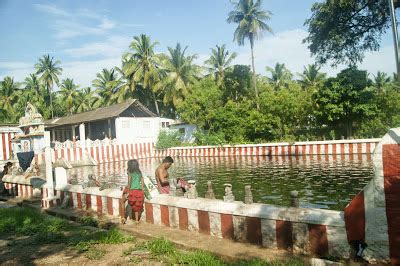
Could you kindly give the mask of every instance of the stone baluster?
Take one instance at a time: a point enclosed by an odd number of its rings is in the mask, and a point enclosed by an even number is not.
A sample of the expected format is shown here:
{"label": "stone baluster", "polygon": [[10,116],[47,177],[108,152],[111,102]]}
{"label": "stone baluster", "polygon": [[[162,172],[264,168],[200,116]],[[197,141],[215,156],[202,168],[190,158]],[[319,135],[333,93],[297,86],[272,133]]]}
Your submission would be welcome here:
{"label": "stone baluster", "polygon": [[224,201],[227,202],[234,202],[235,198],[232,191],[232,185],[227,183],[225,185],[224,183],[225,189],[225,196],[223,198]]}
{"label": "stone baluster", "polygon": [[195,180],[189,180],[188,182],[190,185],[190,187],[189,187],[187,192],[185,192],[184,196],[189,199],[194,199],[198,197],[197,189],[196,188],[196,184]]}
{"label": "stone baluster", "polygon": [[246,185],[245,188],[245,198],[244,202],[247,204],[252,204],[253,202],[253,198],[251,190],[251,185]]}
{"label": "stone baluster", "polygon": [[205,198],[210,199],[215,199],[215,195],[212,187],[212,183],[211,181],[207,181],[207,190],[205,196]]}
{"label": "stone baluster", "polygon": [[299,207],[299,203],[298,192],[295,190],[290,192],[291,200],[291,207]]}

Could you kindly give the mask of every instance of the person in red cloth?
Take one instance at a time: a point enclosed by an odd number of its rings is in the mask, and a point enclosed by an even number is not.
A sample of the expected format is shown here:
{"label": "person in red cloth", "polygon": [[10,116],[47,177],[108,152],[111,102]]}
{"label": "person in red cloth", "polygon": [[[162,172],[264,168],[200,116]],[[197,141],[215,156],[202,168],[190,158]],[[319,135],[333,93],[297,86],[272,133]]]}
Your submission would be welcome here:
{"label": "person in red cloth", "polygon": [[[143,210],[144,198],[144,182],[142,174],[138,162],[135,158],[134,160],[128,160],[128,170],[127,168],[128,176],[128,186],[124,189],[124,194],[128,193],[128,203],[131,207],[132,211],[134,215],[135,223],[139,225],[141,214]],[[122,217],[122,223],[125,223],[126,217]],[[123,197],[126,198],[126,195]]]}
{"label": "person in red cloth", "polygon": [[[170,190],[169,175],[168,170],[172,165],[174,161],[173,161],[172,157],[168,156],[163,159],[163,160],[161,165],[156,169],[155,174],[156,179],[158,188],[160,193],[163,194],[168,194]],[[183,190],[184,193],[190,186],[190,184],[182,178],[177,178],[176,181],[177,186]]]}

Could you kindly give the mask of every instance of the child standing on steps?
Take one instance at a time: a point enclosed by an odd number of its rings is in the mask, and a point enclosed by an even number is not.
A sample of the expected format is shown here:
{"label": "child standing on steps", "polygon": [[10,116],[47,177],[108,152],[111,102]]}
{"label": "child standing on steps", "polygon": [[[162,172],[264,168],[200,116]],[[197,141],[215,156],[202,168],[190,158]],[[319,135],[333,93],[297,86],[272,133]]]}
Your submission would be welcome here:
{"label": "child standing on steps", "polygon": [[[134,160],[128,160],[128,170],[127,168],[128,176],[128,185],[125,189],[123,198],[125,198],[125,194],[128,193],[128,203],[132,210],[133,215],[135,220],[135,223],[138,224],[143,210],[144,198],[144,182],[142,174],[138,162],[135,158]],[[122,223],[125,223],[126,217],[122,217]]]}

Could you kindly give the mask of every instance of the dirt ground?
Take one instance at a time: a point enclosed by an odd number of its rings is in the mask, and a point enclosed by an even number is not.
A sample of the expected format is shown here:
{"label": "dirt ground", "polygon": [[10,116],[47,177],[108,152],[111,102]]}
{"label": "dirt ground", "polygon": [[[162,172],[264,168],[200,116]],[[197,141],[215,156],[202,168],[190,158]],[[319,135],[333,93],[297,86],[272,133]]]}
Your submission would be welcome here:
{"label": "dirt ground", "polygon": [[[64,244],[47,244],[33,245],[31,237],[19,237],[17,238],[12,236],[4,239],[0,237],[0,261],[1,265],[44,265],[42,264],[60,265],[125,265],[129,264],[134,265],[163,265],[163,263],[152,260],[149,252],[143,251],[128,251],[135,247],[135,243],[127,243],[115,245],[109,244],[105,244],[95,245],[93,251],[88,251],[84,253],[80,253],[75,249]],[[99,253],[104,255],[99,257]],[[137,243],[142,242],[139,239]]]}

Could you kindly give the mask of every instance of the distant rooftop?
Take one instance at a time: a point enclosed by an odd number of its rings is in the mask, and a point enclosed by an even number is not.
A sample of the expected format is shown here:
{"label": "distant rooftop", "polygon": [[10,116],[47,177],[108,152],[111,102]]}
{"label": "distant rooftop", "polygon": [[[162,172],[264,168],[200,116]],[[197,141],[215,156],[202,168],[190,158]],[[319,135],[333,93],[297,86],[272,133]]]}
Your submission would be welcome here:
{"label": "distant rooftop", "polygon": [[103,107],[93,110],[59,118],[55,118],[50,120],[45,121],[45,127],[48,128],[56,127],[66,125],[71,125],[102,120],[119,117],[121,116],[126,117],[157,117],[157,115],[152,112],[143,105],[136,99],[131,99],[123,103]]}

